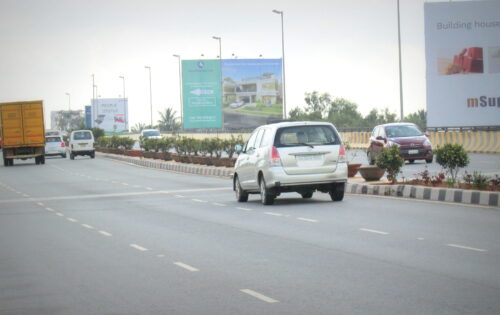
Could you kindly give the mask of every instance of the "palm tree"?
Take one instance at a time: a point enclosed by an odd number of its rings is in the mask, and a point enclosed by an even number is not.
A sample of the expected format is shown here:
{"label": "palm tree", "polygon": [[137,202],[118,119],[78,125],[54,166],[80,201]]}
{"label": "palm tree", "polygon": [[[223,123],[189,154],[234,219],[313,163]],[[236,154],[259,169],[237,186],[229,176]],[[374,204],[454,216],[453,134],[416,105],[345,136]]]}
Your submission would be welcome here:
{"label": "palm tree", "polygon": [[144,123],[137,123],[131,128],[131,132],[134,133],[139,133],[144,129],[146,128],[146,124]]}
{"label": "palm tree", "polygon": [[158,126],[161,132],[162,131],[177,131],[180,127],[180,123],[177,122],[176,111],[171,108],[166,108],[164,112],[159,112],[160,116],[160,120],[158,120]]}

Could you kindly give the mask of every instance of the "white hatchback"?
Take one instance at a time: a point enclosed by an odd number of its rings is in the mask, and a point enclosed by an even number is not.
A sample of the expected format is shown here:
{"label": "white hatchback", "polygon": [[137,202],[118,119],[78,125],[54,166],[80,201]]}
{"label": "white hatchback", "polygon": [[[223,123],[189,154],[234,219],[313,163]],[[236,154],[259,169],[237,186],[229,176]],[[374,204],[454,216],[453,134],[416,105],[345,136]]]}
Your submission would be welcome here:
{"label": "white hatchback", "polygon": [[69,147],[70,159],[74,160],[75,156],[80,155],[88,155],[92,158],[96,157],[95,156],[94,141],[93,133],[89,130],[75,130],[77,131],[72,131],[70,136],[69,143]]}
{"label": "white hatchback", "polygon": [[285,122],[257,127],[243,148],[239,147],[237,149],[240,153],[235,165],[233,186],[238,202],[247,202],[249,194],[260,193],[263,204],[268,205],[273,204],[276,197],[285,192],[297,192],[304,198],[311,198],[315,191],[329,193],[333,201],[341,201],[344,196],[345,183],[347,182],[347,164],[345,147],[336,129],[331,123],[315,122]]}
{"label": "white hatchback", "polygon": [[57,135],[55,136],[46,136],[45,139],[45,155],[48,156],[60,155],[61,157],[66,158],[66,148],[65,143],[62,138],[61,136]]}

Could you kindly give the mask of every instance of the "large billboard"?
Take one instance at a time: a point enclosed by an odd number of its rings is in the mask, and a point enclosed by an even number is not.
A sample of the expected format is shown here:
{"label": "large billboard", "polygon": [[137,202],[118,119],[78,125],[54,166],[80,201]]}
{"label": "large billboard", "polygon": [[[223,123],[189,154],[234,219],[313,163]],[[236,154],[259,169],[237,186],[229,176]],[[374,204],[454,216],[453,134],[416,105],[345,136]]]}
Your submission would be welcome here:
{"label": "large billboard", "polygon": [[427,97],[427,123],[429,127],[500,126],[500,1],[468,1],[466,2],[428,2],[424,4],[425,18]]}
{"label": "large billboard", "polygon": [[219,60],[182,60],[183,96],[183,129],[202,128],[222,128],[221,91],[221,69]]}
{"label": "large billboard", "polygon": [[274,121],[282,119],[283,115],[282,86],[282,63],[281,59],[227,59],[222,61],[223,89],[223,103],[224,127],[232,129],[239,128],[253,128]]}
{"label": "large billboard", "polygon": [[[282,88],[282,59],[222,59],[222,68],[218,60],[182,60],[183,88],[183,106],[184,128],[219,128],[223,126],[228,129],[251,128],[274,121],[282,119],[283,115]],[[221,98],[221,81],[223,94]]]}
{"label": "large billboard", "polygon": [[106,134],[111,134],[127,132],[129,127],[128,110],[128,98],[102,98],[97,99],[92,99],[92,127],[103,128]]}

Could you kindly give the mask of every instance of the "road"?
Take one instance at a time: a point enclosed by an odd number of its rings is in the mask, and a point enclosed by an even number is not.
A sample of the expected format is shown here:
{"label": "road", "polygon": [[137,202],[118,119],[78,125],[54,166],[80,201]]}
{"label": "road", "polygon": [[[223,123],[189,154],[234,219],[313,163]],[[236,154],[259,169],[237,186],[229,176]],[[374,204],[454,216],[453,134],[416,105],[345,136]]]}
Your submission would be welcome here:
{"label": "road", "polygon": [[262,206],[257,195],[251,195],[248,203],[237,203],[226,179],[192,176],[142,168],[100,158],[77,157],[75,161],[50,157],[43,166],[28,161],[0,170],[0,314],[500,314],[500,212],[490,208],[355,195],[347,195],[342,202],[331,203],[328,195],[318,193],[310,200],[300,199],[298,194],[282,194],[273,206]]}

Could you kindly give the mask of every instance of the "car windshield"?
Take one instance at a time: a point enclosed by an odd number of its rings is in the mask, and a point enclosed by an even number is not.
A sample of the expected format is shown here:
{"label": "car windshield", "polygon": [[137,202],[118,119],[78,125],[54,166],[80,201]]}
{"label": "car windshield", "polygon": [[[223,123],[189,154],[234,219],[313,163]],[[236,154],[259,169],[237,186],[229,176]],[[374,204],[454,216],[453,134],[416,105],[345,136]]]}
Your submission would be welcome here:
{"label": "car windshield", "polygon": [[59,137],[46,137],[46,142],[49,143],[56,143],[61,142],[61,138]]}
{"label": "car windshield", "polygon": [[145,137],[160,136],[160,132],[156,130],[152,130],[150,131],[144,131],[143,134]]}
{"label": "car windshield", "polygon": [[76,140],[88,140],[92,139],[91,134],[90,132],[75,132],[73,136],[73,139]]}
{"label": "car windshield", "polygon": [[279,129],[276,136],[274,145],[277,147],[300,146],[329,145],[340,144],[340,139],[334,130],[334,129],[328,126],[294,126],[292,127],[287,127]]}
{"label": "car windshield", "polygon": [[391,126],[385,127],[386,133],[388,138],[405,137],[409,137],[420,136],[423,134],[422,133],[416,126],[412,125],[403,125],[399,126]]}

